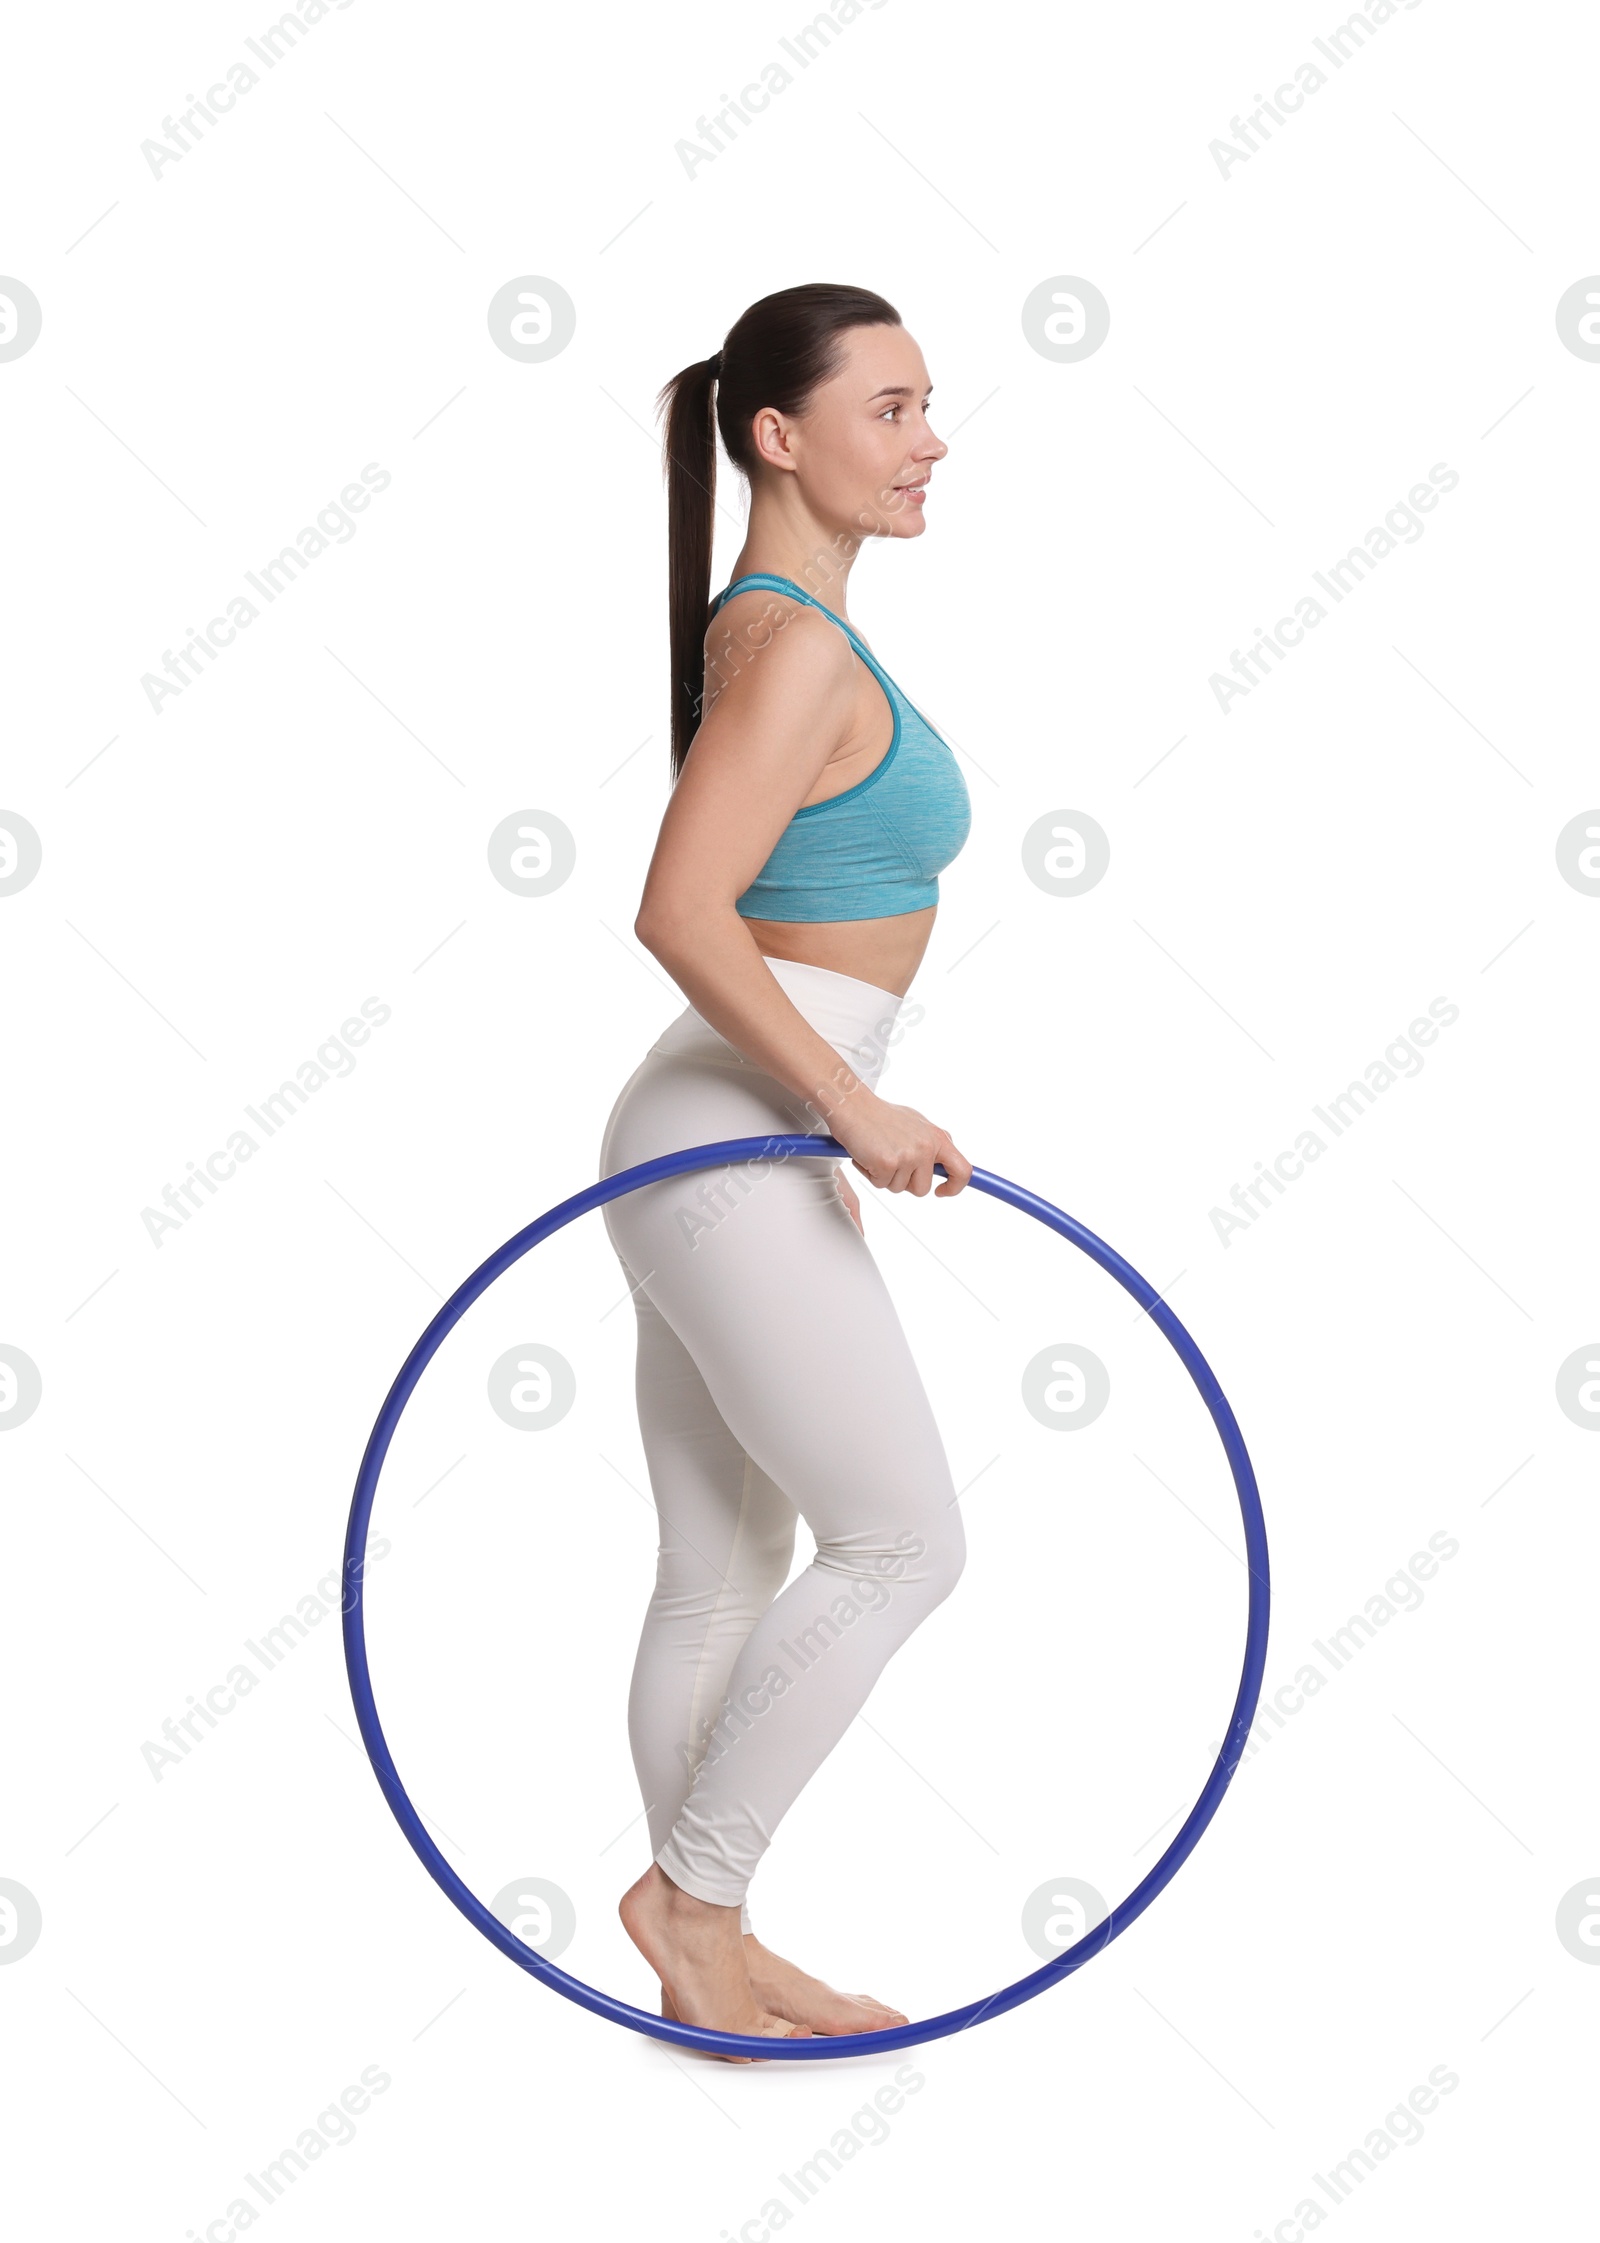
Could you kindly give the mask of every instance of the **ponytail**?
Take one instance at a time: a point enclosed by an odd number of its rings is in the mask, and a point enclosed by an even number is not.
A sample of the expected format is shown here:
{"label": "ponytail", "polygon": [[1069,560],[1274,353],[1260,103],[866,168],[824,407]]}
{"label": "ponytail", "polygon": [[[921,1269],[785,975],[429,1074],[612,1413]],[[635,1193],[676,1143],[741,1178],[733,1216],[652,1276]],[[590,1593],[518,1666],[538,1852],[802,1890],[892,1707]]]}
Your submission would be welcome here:
{"label": "ponytail", "polygon": [[669,565],[669,619],[672,696],[670,717],[672,778],[678,777],[700,719],[704,677],[704,643],[710,601],[716,471],[715,384],[721,354],[686,368],[665,385],[657,402],[666,409],[664,466],[667,482]]}
{"label": "ponytail", "polygon": [[754,417],[764,406],[792,416],[802,413],[813,390],[837,370],[843,355],[838,338],[849,327],[902,324],[896,308],[872,291],[831,284],[806,284],[765,297],[748,308],[729,331],[721,350],[681,371],[658,393],[658,412],[665,410],[664,467],[667,482],[670,656],[672,684],[670,766],[674,782],[681,771],[701,718],[705,667],[704,644],[710,609],[718,429],[731,461],[752,481],[758,466],[749,435]]}

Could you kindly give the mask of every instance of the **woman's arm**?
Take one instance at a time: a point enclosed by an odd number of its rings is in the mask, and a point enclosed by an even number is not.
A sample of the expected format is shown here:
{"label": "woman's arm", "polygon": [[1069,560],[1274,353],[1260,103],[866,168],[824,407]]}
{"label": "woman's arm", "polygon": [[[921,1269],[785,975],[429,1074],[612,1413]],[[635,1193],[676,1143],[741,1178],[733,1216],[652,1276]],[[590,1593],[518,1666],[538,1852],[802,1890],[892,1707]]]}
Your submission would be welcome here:
{"label": "woman's arm", "polygon": [[796,1008],[771,971],[735,906],[848,732],[855,705],[855,656],[836,626],[808,609],[793,616],[721,689],[708,708],[668,803],[633,931],[669,971],[703,1018],[754,1065],[813,1106],[875,1186],[924,1194],[933,1186],[933,1161],[946,1165],[949,1180],[934,1187],[941,1197],[963,1188],[971,1169],[945,1132],[914,1110],[879,1099]]}

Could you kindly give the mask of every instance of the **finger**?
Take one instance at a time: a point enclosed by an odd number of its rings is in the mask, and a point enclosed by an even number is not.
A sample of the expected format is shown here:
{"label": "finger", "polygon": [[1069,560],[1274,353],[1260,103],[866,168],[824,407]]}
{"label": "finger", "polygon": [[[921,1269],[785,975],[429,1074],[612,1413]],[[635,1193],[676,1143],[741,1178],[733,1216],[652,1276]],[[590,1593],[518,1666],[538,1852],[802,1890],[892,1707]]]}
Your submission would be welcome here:
{"label": "finger", "polygon": [[954,1196],[970,1182],[973,1164],[947,1138],[944,1150],[940,1157],[947,1172],[947,1181],[938,1186],[938,1196]]}

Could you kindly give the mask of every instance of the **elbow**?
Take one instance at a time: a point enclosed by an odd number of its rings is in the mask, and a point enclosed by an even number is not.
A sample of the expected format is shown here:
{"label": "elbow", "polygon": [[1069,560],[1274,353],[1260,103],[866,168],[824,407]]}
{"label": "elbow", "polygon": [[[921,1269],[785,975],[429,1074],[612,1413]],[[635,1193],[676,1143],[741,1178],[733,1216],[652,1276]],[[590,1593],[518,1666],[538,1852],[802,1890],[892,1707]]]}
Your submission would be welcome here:
{"label": "elbow", "polygon": [[663,942],[666,938],[663,916],[659,910],[641,907],[633,923],[633,932],[640,945],[653,955],[659,956]]}
{"label": "elbow", "polygon": [[640,907],[633,925],[633,934],[642,947],[670,970],[671,961],[679,952],[692,931],[684,911],[656,904]]}
{"label": "elbow", "polygon": [[658,902],[642,905],[633,923],[633,931],[640,944],[670,970],[675,959],[681,959],[703,943],[714,921],[726,918],[740,923],[733,905],[715,906],[702,899],[698,904],[685,900],[669,904]]}

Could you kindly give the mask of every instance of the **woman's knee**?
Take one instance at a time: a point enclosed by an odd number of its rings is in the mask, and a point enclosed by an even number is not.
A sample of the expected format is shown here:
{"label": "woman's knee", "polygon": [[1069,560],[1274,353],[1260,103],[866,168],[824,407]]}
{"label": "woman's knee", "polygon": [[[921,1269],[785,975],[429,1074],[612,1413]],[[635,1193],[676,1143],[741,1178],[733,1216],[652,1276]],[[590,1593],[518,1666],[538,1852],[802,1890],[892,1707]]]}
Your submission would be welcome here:
{"label": "woman's knee", "polygon": [[924,1611],[931,1611],[953,1591],[964,1568],[966,1552],[964,1530],[958,1507],[952,1502],[909,1526],[893,1531],[860,1530],[818,1539],[817,1563],[826,1569],[849,1577],[856,1600],[871,1609],[907,1597]]}
{"label": "woman's knee", "polygon": [[957,1585],[965,1566],[966,1546],[963,1522],[958,1508],[953,1502],[917,1529],[915,1538],[922,1548],[915,1562],[915,1575],[930,1610],[946,1599]]}
{"label": "woman's knee", "polygon": [[714,1618],[725,1624],[742,1619],[747,1627],[764,1613],[784,1587],[794,1558],[795,1518],[791,1509],[787,1516],[746,1522],[743,1532],[736,1533],[733,1546],[717,1564],[700,1544],[713,1538],[702,1529],[691,1539],[675,1526],[665,1528],[658,1548],[654,1600],[657,1610],[669,1610],[680,1618]]}
{"label": "woman's knee", "polygon": [[793,1563],[796,1535],[796,1514],[791,1506],[785,1506],[782,1514],[760,1521],[741,1538],[737,1568],[731,1567],[747,1597],[758,1611],[765,1611],[785,1586]]}

